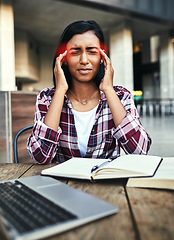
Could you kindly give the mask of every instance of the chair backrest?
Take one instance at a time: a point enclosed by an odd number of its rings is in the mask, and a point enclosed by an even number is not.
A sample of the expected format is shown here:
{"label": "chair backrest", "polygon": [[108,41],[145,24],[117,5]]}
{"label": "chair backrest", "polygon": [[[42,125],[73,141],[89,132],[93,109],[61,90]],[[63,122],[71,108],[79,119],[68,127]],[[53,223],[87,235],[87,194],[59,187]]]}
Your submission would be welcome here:
{"label": "chair backrest", "polygon": [[18,137],[23,133],[28,130],[33,128],[33,125],[32,125],[25,127],[19,130],[16,134],[14,138],[13,146],[14,154],[14,161],[15,163],[19,163],[18,154]]}

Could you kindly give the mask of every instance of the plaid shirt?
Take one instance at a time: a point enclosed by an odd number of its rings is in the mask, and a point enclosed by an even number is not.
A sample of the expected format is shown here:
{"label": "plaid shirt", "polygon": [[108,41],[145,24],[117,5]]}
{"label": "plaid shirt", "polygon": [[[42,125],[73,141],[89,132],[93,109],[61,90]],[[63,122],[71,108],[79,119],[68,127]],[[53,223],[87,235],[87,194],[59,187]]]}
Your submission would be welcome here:
{"label": "plaid shirt", "polygon": [[[124,150],[126,154],[147,154],[151,144],[151,138],[142,126],[139,120],[139,116],[134,103],[132,96],[129,91],[122,87],[117,86],[113,88],[121,101],[127,112],[126,116],[122,121],[120,125],[116,127],[114,124],[113,117],[104,93],[101,93],[101,95],[95,117],[95,122],[91,131],[88,142],[86,155],[83,157],[94,158],[99,158],[116,159],[120,154],[120,147]],[[76,130],[74,116],[72,112],[72,106],[70,101],[65,94],[65,97],[61,115],[60,123],[58,131],[54,131],[44,124],[44,119],[53,97],[55,90],[54,88],[47,88],[40,93],[37,98],[35,114],[35,122],[33,131],[28,140],[28,149],[31,156],[34,159],[38,162],[44,164],[52,162],[63,162],[73,157],[82,157],[78,145],[78,138]]]}

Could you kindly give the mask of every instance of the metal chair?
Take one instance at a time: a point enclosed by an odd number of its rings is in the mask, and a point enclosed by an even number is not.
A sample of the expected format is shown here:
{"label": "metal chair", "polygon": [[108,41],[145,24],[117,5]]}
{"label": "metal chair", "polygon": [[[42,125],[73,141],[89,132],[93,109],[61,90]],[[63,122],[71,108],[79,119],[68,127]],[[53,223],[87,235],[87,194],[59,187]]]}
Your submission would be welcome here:
{"label": "metal chair", "polygon": [[25,127],[18,131],[14,138],[13,146],[14,152],[14,161],[15,163],[19,163],[18,156],[18,150],[17,141],[19,136],[24,132],[28,130],[33,128],[33,125],[31,125],[26,127]]}

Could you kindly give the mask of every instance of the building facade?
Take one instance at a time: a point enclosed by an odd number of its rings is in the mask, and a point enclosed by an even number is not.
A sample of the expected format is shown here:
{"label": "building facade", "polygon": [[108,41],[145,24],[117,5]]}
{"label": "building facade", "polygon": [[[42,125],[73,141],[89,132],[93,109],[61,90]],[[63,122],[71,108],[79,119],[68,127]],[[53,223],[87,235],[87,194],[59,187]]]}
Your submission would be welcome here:
{"label": "building facade", "polygon": [[52,86],[52,61],[55,47],[57,46],[59,36],[66,25],[73,21],[84,19],[84,20],[93,19],[99,23],[104,31],[106,40],[109,48],[110,56],[113,66],[115,72],[114,77],[114,84],[124,86],[131,90],[139,90],[143,91],[144,97],[148,98],[173,98],[174,94],[174,7],[174,2],[170,0],[126,0],[122,1],[118,0],[113,1],[95,0],[62,1],[48,0],[40,1],[42,0],[0,0],[0,90],[23,90],[31,91],[35,90],[39,91],[45,87]]}

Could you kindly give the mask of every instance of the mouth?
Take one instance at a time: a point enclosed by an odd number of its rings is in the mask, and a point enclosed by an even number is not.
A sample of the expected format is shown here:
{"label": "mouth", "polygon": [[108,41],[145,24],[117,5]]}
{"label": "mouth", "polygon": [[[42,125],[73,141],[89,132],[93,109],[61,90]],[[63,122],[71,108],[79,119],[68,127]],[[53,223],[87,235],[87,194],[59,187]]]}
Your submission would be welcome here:
{"label": "mouth", "polygon": [[93,70],[90,68],[80,68],[82,69],[78,69],[78,72],[83,75],[85,75],[91,72]]}

